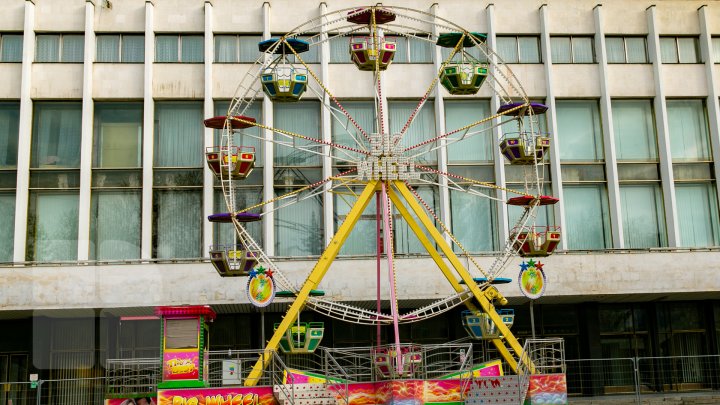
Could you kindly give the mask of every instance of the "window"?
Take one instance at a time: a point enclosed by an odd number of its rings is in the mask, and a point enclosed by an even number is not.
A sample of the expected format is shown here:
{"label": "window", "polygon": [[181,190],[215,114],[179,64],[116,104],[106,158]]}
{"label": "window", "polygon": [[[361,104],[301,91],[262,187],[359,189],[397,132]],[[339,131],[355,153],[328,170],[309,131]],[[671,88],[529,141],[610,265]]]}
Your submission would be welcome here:
{"label": "window", "polygon": [[23,44],[23,34],[0,34],[0,62],[10,63],[11,62],[22,62]]}
{"label": "window", "polygon": [[[280,256],[308,256],[321,254],[324,244],[323,205],[322,196],[318,195],[306,199],[301,198],[276,211],[274,228],[275,236],[275,255]],[[275,188],[275,195],[279,196],[295,190],[293,188]],[[283,201],[278,201],[275,206],[284,206]]]}
{"label": "window", "polygon": [[[332,118],[332,138],[333,142],[339,144],[356,148],[360,144],[364,145],[367,141],[361,131],[351,122],[349,118],[338,109],[334,108],[331,110]],[[341,100],[341,104],[348,114],[363,131],[369,136],[376,131],[376,122],[374,113],[375,107],[373,101],[347,101]],[[332,153],[339,158],[333,164],[344,164],[343,158],[356,158],[357,154],[352,152],[333,148]]]}
{"label": "window", "polygon": [[188,258],[201,258],[203,218],[202,211],[202,191],[199,187],[178,189],[156,188],[153,194],[153,257],[161,259]]}
{"label": "window", "polygon": [[0,169],[9,168],[15,168],[17,164],[18,143],[19,129],[19,102],[0,102]]}
{"label": "window", "polygon": [[81,113],[82,107],[80,102],[36,102],[34,106],[31,159],[30,194],[28,217],[26,261],[53,261],[76,260],[77,254],[79,168],[81,131]]}
{"label": "window", "polygon": [[716,63],[720,63],[720,37],[712,37],[711,41],[713,56],[713,62]]}
{"label": "window", "polygon": [[201,35],[156,35],[156,62],[167,63],[202,63],[204,60],[204,37]]}
{"label": "window", "polygon": [[166,337],[165,342],[165,349],[198,349],[198,340],[199,320],[195,319],[165,319],[165,329],[164,333]]}
{"label": "window", "polygon": [[99,34],[96,38],[96,62],[115,63],[144,63],[144,50],[145,46],[144,41],[144,35],[110,34]]}
{"label": "window", "polygon": [[[498,251],[496,203],[491,199],[455,190],[450,190],[450,203],[452,223],[452,232],[463,245],[466,251],[473,253]],[[460,248],[453,243],[454,251],[461,252]]]}
{"label": "window", "polygon": [[[153,257],[162,258],[195,258],[201,256],[202,236],[202,167],[203,163],[202,126],[203,112],[202,102],[157,102],[156,107],[154,172],[153,217]],[[188,222],[188,218],[195,219]]]}
{"label": "window", "polygon": [[14,237],[14,229],[15,207],[16,196],[14,191],[8,191],[0,190],[0,218],[4,218],[0,223],[0,262],[13,262]]}
{"label": "window", "polygon": [[557,100],[556,104],[559,146],[560,161],[567,162],[579,161],[586,162],[599,162],[604,160],[603,139],[598,101],[593,100]]}
{"label": "window", "polygon": [[393,63],[432,63],[434,48],[434,42],[423,36],[409,36],[405,37],[397,36],[388,36],[385,38],[389,41],[394,41],[396,44],[396,51],[393,59]]}
{"label": "window", "polygon": [[95,103],[94,120],[94,147],[93,166],[97,168],[136,168],[142,166],[142,141],[143,107],[141,102],[133,103],[122,103],[108,102],[108,103]]}
{"label": "window", "polygon": [[703,100],[667,100],[668,125],[670,138],[672,159],[674,163],[685,161],[707,161],[711,160],[708,127]]}
{"label": "window", "polygon": [[215,49],[215,62],[222,63],[253,63],[259,58],[260,54],[258,47],[258,43],[262,41],[261,35],[217,35],[214,37]]}
{"label": "window", "polygon": [[680,234],[680,247],[699,247],[716,246],[720,240],[718,236],[719,225],[717,196],[711,168],[711,150],[709,140],[709,133],[704,102],[699,100],[667,100],[668,124],[675,185],[675,193],[677,205],[678,223]]}
{"label": "window", "polygon": [[[437,136],[435,125],[434,102],[429,99],[415,115],[410,125],[405,130],[405,132],[399,144],[407,147],[412,146]],[[393,134],[399,134],[408,123],[411,116],[418,106],[418,102],[394,101],[389,101],[389,118],[390,132]],[[432,149],[436,146],[437,142],[433,142],[425,146],[414,149],[416,157],[416,163],[421,164],[435,164],[437,161],[437,151]]]}
{"label": "window", "polygon": [[631,249],[661,247],[666,246],[667,242],[666,236],[662,192],[659,184],[620,184],[620,191],[622,220],[625,248]]}
{"label": "window", "polygon": [[496,51],[504,63],[541,63],[539,37],[535,36],[497,36],[497,46]]}
{"label": "window", "polygon": [[552,63],[560,64],[567,63],[595,63],[593,40],[592,36],[557,36],[551,38],[551,55]]}
{"label": "window", "polygon": [[80,158],[81,128],[82,124],[81,120],[82,108],[80,102],[36,102],[34,108],[34,124],[32,140],[32,147],[31,168],[79,168]]}
{"label": "window", "polygon": [[[376,206],[376,199],[372,198],[346,240],[341,249],[340,254],[345,255],[368,255],[377,253]],[[347,193],[333,193],[335,206],[335,230],[337,231],[345,220],[356,200],[356,197]],[[355,188],[352,190],[357,196],[362,192],[362,188]]]}
{"label": "window", "polygon": [[36,37],[36,62],[50,62],[73,63],[82,63],[84,59],[84,36],[76,34],[38,34]]}
{"label": "window", "polygon": [[91,209],[90,258],[96,260],[119,260],[136,259],[140,257],[141,195],[142,178],[141,167],[143,108],[142,103],[128,103],[104,102],[95,104],[94,117],[94,144]]}
{"label": "window", "polygon": [[156,168],[163,167],[167,168],[180,167],[202,167],[204,157],[203,140],[203,115],[202,102],[176,102],[156,102],[156,113],[154,149],[154,164]]}
{"label": "window", "polygon": [[670,64],[685,63],[702,63],[699,50],[699,39],[696,37],[660,37],[660,43],[661,59],[662,63]]}
{"label": "window", "polygon": [[96,260],[124,260],[140,258],[141,240],[141,216],[142,208],[141,203],[142,195],[140,189],[93,189],[91,203],[90,258]]}
{"label": "window", "polygon": [[[447,137],[448,164],[485,163],[491,163],[494,159],[493,138],[490,132],[490,123],[485,123]],[[445,105],[446,132],[451,132],[457,129],[490,116],[489,100],[457,101],[448,100]]]}
{"label": "window", "polygon": [[607,63],[648,63],[646,43],[646,37],[625,37],[607,36],[606,41]]}
{"label": "window", "polygon": [[566,239],[569,250],[597,250],[611,247],[611,239],[607,191],[605,183],[597,184],[563,184],[563,190],[566,222],[565,231],[567,232]]}
{"label": "window", "polygon": [[658,157],[657,146],[657,140],[653,118],[652,106],[650,100],[612,100],[612,108],[613,124],[616,147],[617,161],[657,161]]}
{"label": "window", "polygon": [[718,205],[715,184],[707,181],[702,183],[676,183],[675,190],[677,204],[678,222],[680,230],[680,246],[687,247],[700,247],[717,246],[720,241],[720,222],[718,218]]}
{"label": "window", "polygon": [[[317,139],[321,139],[320,130],[320,104],[312,101],[301,101],[296,103],[273,103],[274,109],[274,126],[279,129]],[[275,166],[321,166],[321,157],[311,151],[320,151],[321,147],[318,143],[276,133],[274,135],[276,140],[294,145],[296,148],[279,144],[275,144]],[[306,150],[296,149],[303,146]]]}
{"label": "window", "polygon": [[594,100],[557,100],[556,104],[558,131],[558,139],[563,185],[567,240],[568,249],[589,250],[597,250],[611,247],[611,239],[607,190],[604,172],[604,164],[603,137],[598,102]]}
{"label": "window", "polygon": [[79,194],[77,190],[61,192],[59,191],[31,190],[28,215],[28,230],[26,256],[27,261],[64,261],[77,259],[78,227],[78,214]]}
{"label": "window", "polygon": [[352,63],[349,54],[350,36],[344,36],[334,35],[330,37],[329,43],[330,45],[330,63]]}
{"label": "window", "polygon": [[[427,252],[405,219],[399,215],[395,215],[393,219],[393,235],[395,244],[394,248],[396,254],[427,254]],[[421,199],[436,213],[438,213],[439,201],[439,195],[437,187],[419,186],[414,186],[415,190]],[[414,213],[410,212],[414,219],[418,222],[418,220]]]}

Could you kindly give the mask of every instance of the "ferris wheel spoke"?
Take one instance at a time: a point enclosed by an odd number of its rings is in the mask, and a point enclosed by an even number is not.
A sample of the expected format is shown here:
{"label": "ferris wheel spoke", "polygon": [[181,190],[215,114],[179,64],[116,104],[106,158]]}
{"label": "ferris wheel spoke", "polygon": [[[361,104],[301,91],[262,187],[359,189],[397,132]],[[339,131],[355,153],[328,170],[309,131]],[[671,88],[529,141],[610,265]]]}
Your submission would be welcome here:
{"label": "ferris wheel spoke", "polygon": [[[434,76],[433,80],[420,100],[418,105],[413,111],[401,130],[398,138],[396,144],[400,142],[417,115],[429,97],[439,80],[439,74]],[[439,70],[441,73],[458,51],[463,43],[466,34],[462,33],[460,39],[447,58],[442,63]]]}
{"label": "ferris wheel spoke", "polygon": [[531,105],[527,102],[502,112],[480,120],[474,122],[454,130],[430,139],[424,141],[414,145],[405,148],[403,152],[406,152],[415,149],[448,137],[455,134],[466,130],[471,128],[491,121],[497,118],[511,113]]}
{"label": "ferris wheel spoke", "polygon": [[321,180],[311,184],[292,191],[276,197],[272,199],[265,201],[259,203],[234,212],[237,214],[247,212],[254,209],[270,204],[283,199],[289,198],[304,191],[313,189],[321,187],[327,183],[331,181],[336,179],[340,179],[344,176],[354,172],[358,169],[353,168],[346,171],[330,177]]}
{"label": "ferris wheel spoke", "polygon": [[494,189],[501,190],[511,193],[517,194],[530,197],[535,197],[535,196],[526,192],[515,190],[497,185],[489,182],[484,182],[455,174],[447,172],[443,172],[433,168],[421,165],[416,165],[416,168],[429,172],[444,176],[448,178],[454,178],[469,183],[476,185]]}
{"label": "ferris wheel spoke", "polygon": [[361,128],[350,114],[346,110],[338,100],[329,90],[318,77],[314,72],[301,57],[299,53],[291,46],[288,47],[293,53],[297,59],[314,79],[317,85],[319,85],[323,90],[329,97],[338,107],[348,119],[365,138],[369,143],[370,139],[367,133]]}
{"label": "ferris wheel spoke", "polygon": [[[228,119],[234,122],[238,122],[242,124],[254,126],[263,129],[292,138],[296,138],[301,139],[315,143],[319,145],[326,145],[337,149],[341,149],[350,151],[364,155],[369,156],[369,152],[359,149],[311,137],[306,136],[289,131],[271,127],[255,122],[246,120],[239,117],[229,117]],[[320,152],[318,153],[322,155],[324,153]]]}

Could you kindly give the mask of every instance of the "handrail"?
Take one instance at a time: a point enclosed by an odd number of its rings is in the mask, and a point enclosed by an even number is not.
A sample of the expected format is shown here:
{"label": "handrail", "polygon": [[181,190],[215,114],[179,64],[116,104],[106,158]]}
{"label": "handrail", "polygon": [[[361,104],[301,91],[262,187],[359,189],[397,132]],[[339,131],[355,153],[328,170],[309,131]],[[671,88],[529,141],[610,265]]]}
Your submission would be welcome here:
{"label": "handrail", "polygon": [[344,404],[349,404],[349,384],[350,378],[346,371],[339,364],[333,356],[329,352],[326,347],[320,347],[320,348],[324,355],[325,370],[326,380],[326,388],[331,385],[331,379],[329,367],[330,369],[331,365],[334,370],[338,370],[342,375],[341,379],[343,388],[341,392],[341,397],[344,401]]}

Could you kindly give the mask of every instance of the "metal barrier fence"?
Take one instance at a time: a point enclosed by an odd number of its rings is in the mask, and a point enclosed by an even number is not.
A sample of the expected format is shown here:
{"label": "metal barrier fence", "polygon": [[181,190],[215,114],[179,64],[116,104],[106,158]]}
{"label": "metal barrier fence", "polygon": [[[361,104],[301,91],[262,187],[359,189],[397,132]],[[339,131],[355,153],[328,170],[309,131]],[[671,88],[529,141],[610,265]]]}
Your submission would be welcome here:
{"label": "metal barrier fence", "polygon": [[568,396],[573,397],[595,397],[617,395],[633,396],[637,404],[641,403],[643,397],[671,395],[682,393],[710,393],[720,396],[720,355],[700,356],[642,357],[634,358],[590,359],[566,360]]}
{"label": "metal barrier fence", "polygon": [[[720,355],[687,356],[565,360],[568,394],[571,403],[588,398],[619,396],[624,398],[623,403],[645,403],[647,398],[691,393],[712,394],[720,400]],[[109,360],[107,377],[45,380],[39,380],[37,388],[31,388],[30,382],[0,382],[0,405],[51,405],[102,404],[106,393],[120,394],[138,390],[153,392],[160,374],[160,359]],[[314,358],[296,359],[286,366],[301,368],[307,366],[318,371],[325,369],[339,377],[340,368],[345,374],[343,378],[363,381],[368,379],[369,364],[359,361],[359,352],[351,350],[332,349],[329,353],[335,360],[333,365],[323,365],[323,359],[328,353],[318,354]],[[240,379],[245,378],[259,355],[259,351],[211,352],[209,365],[210,369],[210,385],[217,387],[225,385],[222,370],[223,362],[231,361],[238,365]],[[258,383],[266,386],[273,382],[272,372],[266,372]],[[453,354],[460,357],[469,352],[467,348],[457,344]],[[424,373],[432,379],[434,373],[426,369]],[[450,370],[431,370],[438,372],[445,372]]]}

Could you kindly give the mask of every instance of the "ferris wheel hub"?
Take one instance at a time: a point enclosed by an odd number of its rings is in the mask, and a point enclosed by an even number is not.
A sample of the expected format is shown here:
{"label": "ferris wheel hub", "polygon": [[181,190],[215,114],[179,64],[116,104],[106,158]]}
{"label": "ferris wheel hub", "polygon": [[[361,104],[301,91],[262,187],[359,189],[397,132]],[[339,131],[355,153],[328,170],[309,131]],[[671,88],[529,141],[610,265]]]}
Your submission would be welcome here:
{"label": "ferris wheel hub", "polygon": [[420,178],[420,173],[415,171],[415,159],[410,156],[405,156],[404,147],[400,145],[401,134],[384,134],[372,134],[369,136],[370,142],[370,154],[366,159],[359,162],[357,168],[358,175],[360,179],[385,181],[390,180],[414,180]]}

